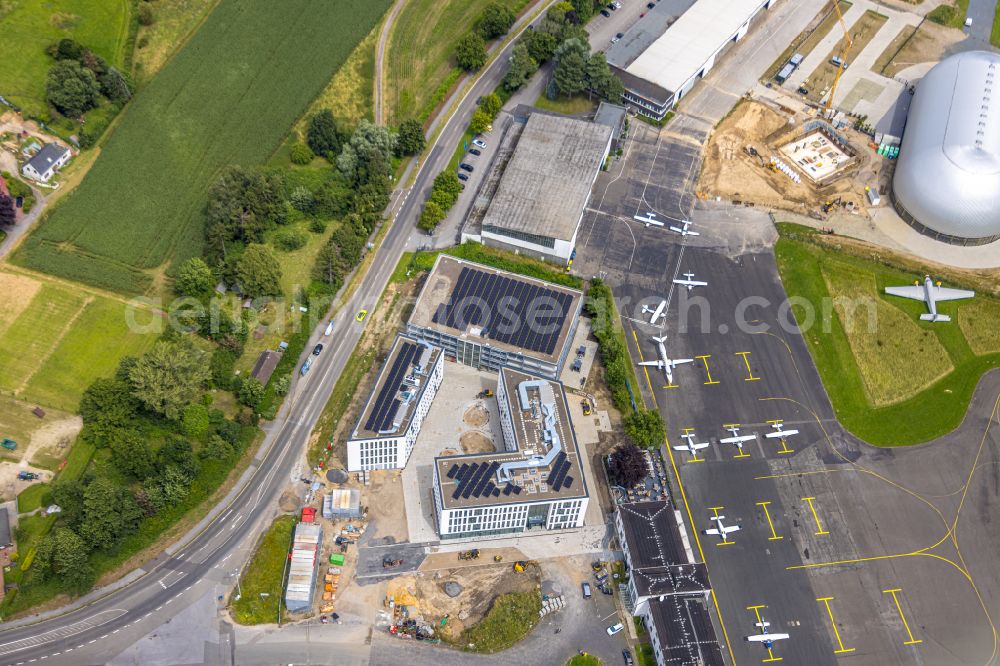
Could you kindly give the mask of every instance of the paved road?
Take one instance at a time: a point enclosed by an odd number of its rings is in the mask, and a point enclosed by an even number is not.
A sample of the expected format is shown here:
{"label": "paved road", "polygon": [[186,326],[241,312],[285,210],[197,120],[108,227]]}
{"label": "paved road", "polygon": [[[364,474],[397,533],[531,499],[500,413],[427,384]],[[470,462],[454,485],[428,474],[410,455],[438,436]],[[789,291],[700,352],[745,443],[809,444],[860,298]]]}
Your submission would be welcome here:
{"label": "paved road", "polygon": [[971,27],[965,29],[972,38],[977,41],[982,42],[982,47],[990,49],[990,39],[994,15],[997,8],[997,0],[970,0],[966,17],[973,20]]}
{"label": "paved road", "polygon": [[[366,324],[356,322],[353,315],[361,308],[372,310],[414,231],[421,203],[429,194],[434,176],[446,166],[473,113],[476,99],[494,89],[502,78],[512,41],[465,95],[455,113],[444,121],[444,127],[418,172],[411,189],[394,193],[390,210],[391,225],[368,272],[351,299],[335,317],[332,338],[341,342],[317,359],[310,373],[296,385],[268,434],[245,485],[214,512],[214,516],[191,541],[150,563],[135,579],[97,599],[62,614],[33,623],[9,623],[0,634],[0,663],[27,663],[44,657],[51,663],[89,663],[118,652],[172,616],[169,605],[178,600],[178,609],[187,603],[184,594],[197,595],[223,575],[222,567],[232,568],[240,558],[226,563],[235,550],[245,557],[250,539],[273,511],[272,506],[283,487],[293,478],[313,427]],[[305,355],[320,336],[321,325],[306,348]],[[524,30],[527,22],[523,17],[513,30]],[[545,6],[556,0],[542,0]]]}
{"label": "paved road", "polygon": [[0,245],[0,259],[3,259],[15,246],[39,218],[45,208],[46,202],[48,197],[43,195],[41,190],[33,188],[36,197],[36,201],[30,212],[22,217],[13,227],[7,227],[4,229],[8,235]]}

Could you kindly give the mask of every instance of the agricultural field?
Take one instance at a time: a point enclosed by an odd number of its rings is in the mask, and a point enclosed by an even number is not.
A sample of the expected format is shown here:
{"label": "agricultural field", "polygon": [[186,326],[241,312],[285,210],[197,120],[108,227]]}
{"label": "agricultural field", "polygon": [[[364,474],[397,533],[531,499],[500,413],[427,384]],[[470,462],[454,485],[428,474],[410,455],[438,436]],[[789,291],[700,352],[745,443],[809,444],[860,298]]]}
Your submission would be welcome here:
{"label": "agricultural field", "polygon": [[133,78],[139,86],[143,86],[161,69],[171,55],[194,33],[211,10],[218,4],[219,0],[156,0],[153,6],[155,21],[151,26],[139,26],[137,33],[132,72]]}
{"label": "agricultural field", "polygon": [[21,265],[120,293],[154,295],[165,287],[164,277],[177,262],[201,253],[202,237],[201,211],[209,185],[222,167],[231,164],[250,166],[266,161],[358,43],[378,21],[391,0],[376,0],[354,4],[290,0],[280,3],[222,0],[187,44],[133,100],[87,176],[76,190],[64,198],[11,260]]}
{"label": "agricultural field", "polygon": [[157,336],[157,332],[148,333],[129,330],[126,304],[120,301],[72,289],[66,286],[5,272],[0,272],[0,284],[23,296],[17,300],[21,307],[0,309],[0,391],[21,400],[67,411],[75,411],[83,391],[97,378],[111,374],[122,355],[138,355],[150,347]]}
{"label": "agricultural field", "polygon": [[[408,0],[396,19],[386,50],[385,83],[385,111],[388,124],[394,126],[407,119],[415,118],[425,122],[460,74],[452,59],[455,44],[471,30],[485,3],[470,2],[466,0]],[[517,14],[524,8],[528,0],[498,0]]]}
{"label": "agricultural field", "polygon": [[[905,285],[929,271],[927,266],[912,264],[897,257],[876,264],[862,248],[836,248],[824,243],[815,231],[788,224],[779,224],[780,239],[775,249],[779,272],[787,294],[812,303],[818,320],[804,335],[840,422],[855,435],[877,446],[895,446],[922,443],[951,431],[961,423],[982,373],[1000,366],[1000,339],[995,330],[996,317],[1000,314],[1000,300],[984,295],[988,289],[980,289],[974,300],[939,303],[939,310],[954,320],[945,324],[920,321],[918,316],[925,311],[924,303],[885,295],[884,286]],[[858,299],[859,305],[851,310],[831,300],[837,296]],[[864,302],[874,303],[875,332],[868,332],[868,310]],[[945,279],[947,286],[963,287],[960,278]],[[796,305],[793,309],[801,321],[802,312]]]}
{"label": "agricultural field", "polygon": [[27,116],[48,117],[48,108],[45,98],[47,72],[53,61],[45,52],[46,47],[63,38],[72,38],[103,57],[111,64],[121,67],[127,60],[132,1],[128,0],[1,0],[0,8],[0,94],[23,109]]}

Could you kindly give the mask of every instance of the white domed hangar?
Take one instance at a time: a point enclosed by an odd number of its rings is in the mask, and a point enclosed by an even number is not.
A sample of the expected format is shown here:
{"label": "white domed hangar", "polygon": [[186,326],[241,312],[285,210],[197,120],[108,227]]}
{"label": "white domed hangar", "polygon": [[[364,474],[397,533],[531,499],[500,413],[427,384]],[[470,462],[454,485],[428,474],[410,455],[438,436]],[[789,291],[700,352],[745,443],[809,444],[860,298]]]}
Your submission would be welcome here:
{"label": "white domed hangar", "polygon": [[939,241],[960,245],[980,245],[1000,240],[1000,55],[984,51],[970,51],[949,57],[932,68],[917,86],[910,108],[893,181],[893,204],[900,216],[916,230]]}

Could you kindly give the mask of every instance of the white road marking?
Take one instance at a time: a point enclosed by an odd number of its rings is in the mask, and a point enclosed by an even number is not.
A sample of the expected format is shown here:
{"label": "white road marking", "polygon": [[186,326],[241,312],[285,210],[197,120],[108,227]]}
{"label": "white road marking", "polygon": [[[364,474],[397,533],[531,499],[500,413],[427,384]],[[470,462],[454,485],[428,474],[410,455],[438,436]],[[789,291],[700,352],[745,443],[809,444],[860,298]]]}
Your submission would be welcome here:
{"label": "white road marking", "polygon": [[3,655],[63,639],[110,622],[124,615],[129,611],[122,609],[113,609],[103,611],[87,618],[59,628],[33,636],[0,645],[0,655]]}

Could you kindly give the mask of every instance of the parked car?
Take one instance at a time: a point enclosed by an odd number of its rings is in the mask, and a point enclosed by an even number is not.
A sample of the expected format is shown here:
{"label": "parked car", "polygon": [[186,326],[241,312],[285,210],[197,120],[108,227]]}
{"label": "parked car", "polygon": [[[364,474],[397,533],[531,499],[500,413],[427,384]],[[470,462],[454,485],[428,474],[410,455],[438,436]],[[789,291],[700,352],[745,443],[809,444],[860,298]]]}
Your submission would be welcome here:
{"label": "parked car", "polygon": [[592,591],[590,585],[586,582],[582,582],[582,593],[584,599],[590,599],[592,595]]}
{"label": "parked car", "polygon": [[603,594],[611,596],[613,592],[611,587],[605,584],[603,584],[598,586],[598,588]]}
{"label": "parked car", "polygon": [[461,181],[468,181],[469,177],[466,173],[459,171],[457,174],[458,179]]}
{"label": "parked car", "polygon": [[802,86],[800,86],[797,91],[799,94],[804,95],[808,95],[809,91],[806,87]]}
{"label": "parked car", "polygon": [[653,2],[648,2],[647,5],[647,9],[651,9],[655,7],[655,3]]}
{"label": "parked car", "polygon": [[611,14],[610,13],[607,9],[602,9],[599,13],[605,17],[610,17]]}
{"label": "parked car", "polygon": [[624,663],[627,666],[633,666],[633,659],[629,650],[627,649],[623,649],[622,652]]}
{"label": "parked car", "polygon": [[609,636],[613,636],[622,631],[624,627],[622,623],[617,623],[605,629]]}
{"label": "parked car", "polygon": [[617,8],[614,3],[609,3],[607,6],[608,9],[613,11],[617,9]]}
{"label": "parked car", "polygon": [[462,162],[464,163],[460,163],[459,168],[465,171],[470,173],[474,171],[474,167],[472,165]]}
{"label": "parked car", "polygon": [[325,346],[321,343],[317,343],[312,351],[313,356],[319,356]]}
{"label": "parked car", "polygon": [[483,141],[482,140],[477,138],[472,141],[472,144],[477,147],[481,149],[485,149],[487,148],[487,144]]}
{"label": "parked car", "polygon": [[475,156],[479,156],[482,154],[480,149],[474,147],[469,149],[468,153]]}
{"label": "parked car", "polygon": [[621,32],[620,32],[616,34],[616,39],[619,40],[623,38],[624,36],[625,35]]}

